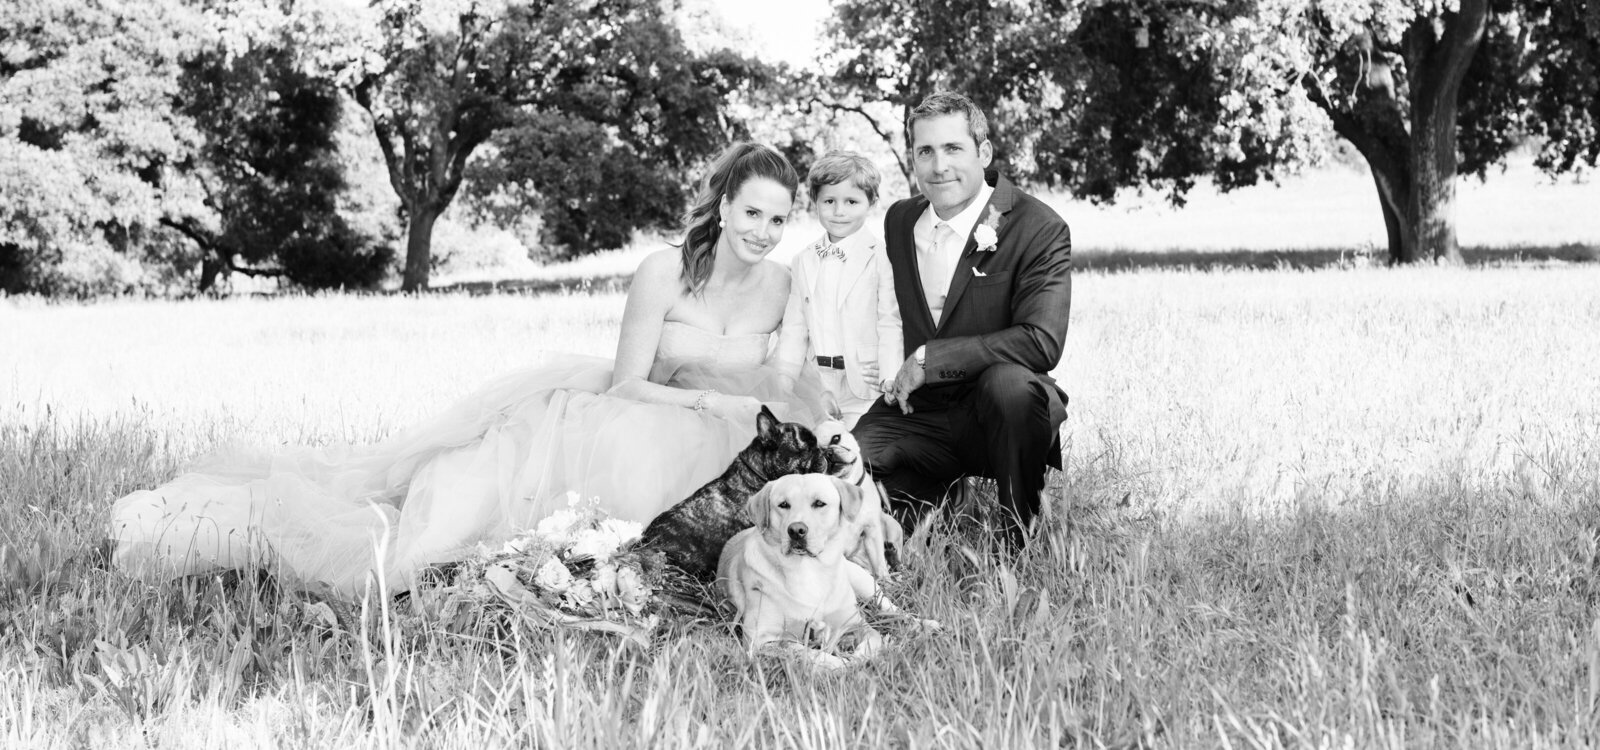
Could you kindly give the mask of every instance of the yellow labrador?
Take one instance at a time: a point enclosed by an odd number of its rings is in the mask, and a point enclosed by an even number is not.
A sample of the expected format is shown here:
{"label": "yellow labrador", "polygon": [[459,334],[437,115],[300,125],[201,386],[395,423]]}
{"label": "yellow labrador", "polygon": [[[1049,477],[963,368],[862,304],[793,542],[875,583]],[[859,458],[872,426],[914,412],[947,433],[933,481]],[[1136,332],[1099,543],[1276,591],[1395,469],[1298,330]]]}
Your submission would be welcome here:
{"label": "yellow labrador", "polygon": [[904,532],[898,522],[886,512],[882,490],[866,467],[859,443],[839,419],[828,419],[818,424],[814,430],[818,443],[828,458],[830,474],[859,488],[862,494],[861,509],[853,523],[858,530],[857,543],[849,548],[847,556],[870,571],[878,580],[890,575],[891,567],[885,553],[885,542],[892,544],[897,551],[903,550]]}
{"label": "yellow labrador", "polygon": [[[725,546],[719,562],[718,581],[736,609],[750,653],[774,649],[799,655],[815,667],[837,668],[848,663],[837,652],[840,641],[847,635],[858,636],[852,657],[868,657],[882,647],[883,637],[866,622],[857,603],[874,600],[886,613],[900,610],[878,593],[876,582],[863,567],[845,558],[845,551],[860,540],[853,522],[862,508],[860,488],[824,474],[801,474],[776,478],[748,500],[748,514],[756,525],[737,534]],[[938,624],[927,620],[923,626],[937,628]]]}

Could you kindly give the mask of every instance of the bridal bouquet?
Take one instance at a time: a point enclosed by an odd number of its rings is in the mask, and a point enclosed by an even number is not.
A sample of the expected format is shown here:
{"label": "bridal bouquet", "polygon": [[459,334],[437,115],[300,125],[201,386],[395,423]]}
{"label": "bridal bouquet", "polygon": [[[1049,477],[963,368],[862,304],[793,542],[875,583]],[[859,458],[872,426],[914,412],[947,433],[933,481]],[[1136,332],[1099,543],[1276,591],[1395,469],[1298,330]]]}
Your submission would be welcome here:
{"label": "bridal bouquet", "polygon": [[538,624],[611,632],[645,645],[659,620],[654,589],[638,555],[629,550],[643,531],[641,524],[608,517],[596,502],[586,502],[569,492],[568,506],[497,548],[486,548],[467,563],[456,586],[469,602],[498,601]]}

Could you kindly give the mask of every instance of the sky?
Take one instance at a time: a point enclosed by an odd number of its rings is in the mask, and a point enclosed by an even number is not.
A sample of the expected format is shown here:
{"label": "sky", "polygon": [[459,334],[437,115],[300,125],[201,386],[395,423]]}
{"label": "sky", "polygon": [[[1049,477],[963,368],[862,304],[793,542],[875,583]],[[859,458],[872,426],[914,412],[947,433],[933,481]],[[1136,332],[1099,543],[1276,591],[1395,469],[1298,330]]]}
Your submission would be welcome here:
{"label": "sky", "polygon": [[768,61],[785,61],[798,66],[808,64],[814,56],[813,49],[820,35],[821,22],[829,13],[829,0],[710,0],[710,4],[721,12],[730,27],[749,31],[755,49],[747,50]]}

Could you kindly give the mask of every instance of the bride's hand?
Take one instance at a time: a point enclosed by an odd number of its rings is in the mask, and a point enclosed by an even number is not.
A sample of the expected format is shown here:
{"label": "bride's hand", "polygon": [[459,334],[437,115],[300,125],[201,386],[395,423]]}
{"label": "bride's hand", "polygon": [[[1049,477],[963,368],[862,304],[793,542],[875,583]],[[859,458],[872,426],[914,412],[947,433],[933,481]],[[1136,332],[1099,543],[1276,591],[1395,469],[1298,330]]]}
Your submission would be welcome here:
{"label": "bride's hand", "polygon": [[758,399],[747,396],[740,396],[716,393],[706,399],[706,411],[714,415],[728,420],[736,424],[754,424],[762,404]]}

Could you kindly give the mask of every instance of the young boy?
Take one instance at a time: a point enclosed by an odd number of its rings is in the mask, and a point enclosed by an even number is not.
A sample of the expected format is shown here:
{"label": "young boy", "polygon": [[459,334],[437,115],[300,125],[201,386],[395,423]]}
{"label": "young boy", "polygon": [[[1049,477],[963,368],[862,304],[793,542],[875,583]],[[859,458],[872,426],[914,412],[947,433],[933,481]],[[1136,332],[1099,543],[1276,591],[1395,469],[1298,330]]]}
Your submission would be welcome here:
{"label": "young boy", "polygon": [[877,199],[880,177],[872,163],[857,153],[832,151],[815,162],[807,176],[808,193],[826,232],[792,259],[792,295],[799,296],[807,331],[807,358],[817,362],[824,386],[837,403],[849,429],[887,387],[904,357],[900,314],[884,243],[878,233],[862,229]]}

